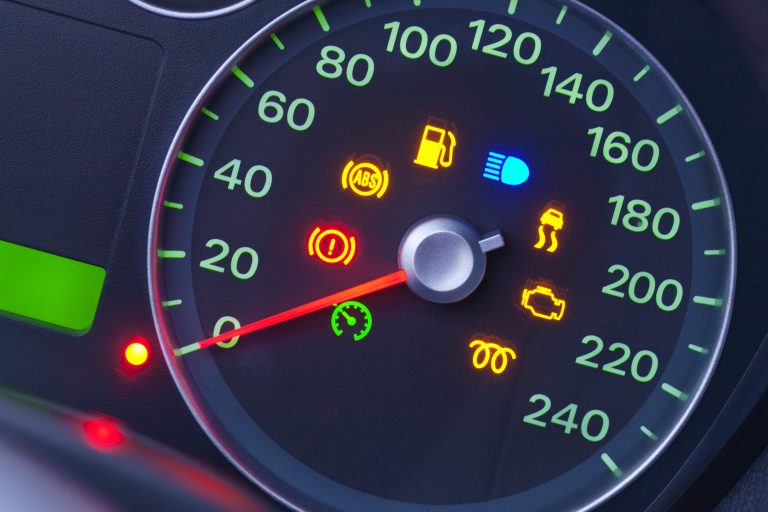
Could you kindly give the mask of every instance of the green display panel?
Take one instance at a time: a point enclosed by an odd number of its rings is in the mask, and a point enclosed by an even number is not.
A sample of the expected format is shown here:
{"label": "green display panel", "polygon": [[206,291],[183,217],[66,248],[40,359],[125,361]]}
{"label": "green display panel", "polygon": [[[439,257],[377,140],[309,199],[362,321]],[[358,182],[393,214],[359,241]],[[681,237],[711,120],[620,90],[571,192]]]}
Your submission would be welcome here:
{"label": "green display panel", "polygon": [[60,256],[0,240],[0,313],[20,320],[76,335],[86,334],[91,328],[101,293],[106,271],[102,268]]}

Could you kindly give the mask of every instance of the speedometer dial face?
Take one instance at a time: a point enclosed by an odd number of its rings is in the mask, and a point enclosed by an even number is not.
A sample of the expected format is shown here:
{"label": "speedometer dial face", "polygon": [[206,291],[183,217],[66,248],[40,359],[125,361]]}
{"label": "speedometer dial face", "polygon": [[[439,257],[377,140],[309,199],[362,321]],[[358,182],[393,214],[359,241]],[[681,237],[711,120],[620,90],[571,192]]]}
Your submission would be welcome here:
{"label": "speedometer dial face", "polygon": [[214,76],[186,117],[165,165],[155,205],[149,258],[154,311],[166,360],[189,406],[214,442],[253,481],[292,507],[311,510],[577,510],[593,508],[637,476],[668,445],[698,401],[719,354],[729,316],[733,282],[734,236],[730,203],[716,155],[690,104],[660,64],[615,24],[576,2],[443,0],[359,1],[302,4],[248,41]]}

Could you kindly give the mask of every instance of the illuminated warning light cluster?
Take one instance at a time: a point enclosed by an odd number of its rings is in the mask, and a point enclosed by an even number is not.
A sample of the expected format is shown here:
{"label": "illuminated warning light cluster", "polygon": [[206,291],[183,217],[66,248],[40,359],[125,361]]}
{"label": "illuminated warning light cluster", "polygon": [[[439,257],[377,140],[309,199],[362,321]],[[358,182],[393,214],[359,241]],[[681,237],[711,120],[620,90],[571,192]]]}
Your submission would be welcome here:
{"label": "illuminated warning light cluster", "polygon": [[367,159],[356,163],[351,159],[346,165],[342,173],[341,182],[343,190],[349,189],[357,195],[363,197],[375,197],[380,198],[386,193],[389,183],[389,174],[388,170],[382,168],[370,159]]}
{"label": "illuminated warning light cluster", "polygon": [[556,291],[552,286],[547,283],[529,283],[523,290],[521,300],[521,306],[535,317],[552,321],[560,321],[563,317],[566,306],[566,299],[558,297],[562,293]]}
{"label": "illuminated warning light cluster", "polygon": [[417,165],[431,169],[436,170],[440,168],[448,168],[452,165],[454,152],[457,142],[455,134],[447,129],[448,122],[434,118],[430,118],[424,129],[414,162]]}
{"label": "illuminated warning light cluster", "polygon": [[[538,239],[536,243],[533,247],[537,249],[544,249],[546,246],[546,251],[552,253],[558,249],[559,245],[556,233],[564,228],[564,214],[562,210],[550,207],[540,216],[538,231]],[[549,236],[546,235],[549,231]]]}
{"label": "illuminated warning light cluster", "polygon": [[481,370],[488,368],[495,374],[502,374],[507,368],[510,361],[517,359],[517,354],[513,349],[503,346],[497,343],[480,339],[476,339],[469,343],[469,348],[474,349],[472,361],[473,365],[476,369]]}
{"label": "illuminated warning light cluster", "polygon": [[530,178],[530,170],[527,164],[519,158],[490,151],[488,155],[483,173],[484,178],[499,182],[505,185],[516,186],[523,184]]}
{"label": "illuminated warning light cluster", "polygon": [[342,225],[338,224],[327,224],[316,226],[310,235],[307,245],[308,254],[327,264],[334,265],[340,264],[349,265],[356,255],[357,247],[356,239],[353,233]]}

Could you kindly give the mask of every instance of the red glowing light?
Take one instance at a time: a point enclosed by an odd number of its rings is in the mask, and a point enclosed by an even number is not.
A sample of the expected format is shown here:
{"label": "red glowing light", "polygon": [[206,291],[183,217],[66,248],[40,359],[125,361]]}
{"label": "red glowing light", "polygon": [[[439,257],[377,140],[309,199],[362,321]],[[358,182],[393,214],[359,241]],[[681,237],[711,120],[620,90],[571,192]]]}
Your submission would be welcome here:
{"label": "red glowing light", "polygon": [[139,337],[137,337],[130,342],[126,347],[124,351],[124,358],[127,363],[133,366],[142,366],[148,361],[149,353],[148,343],[146,339]]}
{"label": "red glowing light", "polygon": [[113,449],[122,445],[125,441],[125,436],[115,424],[105,419],[88,419],[81,422],[86,442],[93,448],[99,450],[106,450]]}
{"label": "red glowing light", "polygon": [[354,257],[356,252],[356,238],[348,229],[341,225],[331,225],[317,226],[310,235],[307,246],[308,255],[316,257],[325,263],[334,265],[340,263],[344,265],[348,265]]}

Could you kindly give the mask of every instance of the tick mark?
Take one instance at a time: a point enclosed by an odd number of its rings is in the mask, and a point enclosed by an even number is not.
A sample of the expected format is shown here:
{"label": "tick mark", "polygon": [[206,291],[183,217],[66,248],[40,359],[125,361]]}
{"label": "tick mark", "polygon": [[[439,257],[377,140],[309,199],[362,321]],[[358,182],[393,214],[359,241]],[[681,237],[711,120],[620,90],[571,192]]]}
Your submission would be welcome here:
{"label": "tick mark", "polygon": [[178,158],[183,161],[197,167],[203,167],[205,162],[201,159],[187,153],[180,151],[178,154]]}
{"label": "tick mark", "polygon": [[634,82],[638,82],[650,71],[650,67],[651,66],[647,65],[639,71],[635,76],[633,80]]}
{"label": "tick mark", "polygon": [[317,20],[321,27],[324,32],[328,32],[330,30],[330,26],[320,6],[313,7],[313,11]]}
{"label": "tick mark", "polygon": [[688,395],[680,390],[671,385],[667,383],[663,383],[661,386],[662,390],[663,390],[672,396],[682,401],[686,401],[688,399]]}
{"label": "tick mark", "polygon": [[702,296],[693,296],[693,302],[697,304],[715,307],[719,307],[723,305],[723,300],[715,298]]}
{"label": "tick mark", "polygon": [[601,453],[601,459],[615,477],[619,478],[623,476],[623,473],[610,456],[606,453]]}
{"label": "tick mark", "polygon": [[658,117],[656,121],[658,125],[663,125],[671,119],[683,111],[682,106],[678,104],[674,107]]}
{"label": "tick mark", "polygon": [[721,205],[721,198],[712,198],[714,199],[706,200],[694,203],[691,206],[692,210],[697,211],[710,208],[716,207]]}
{"label": "tick mark", "polygon": [[612,39],[613,35],[610,31],[606,31],[603,36],[594,48],[592,52],[593,56],[599,56],[605,48],[610,40]]}

